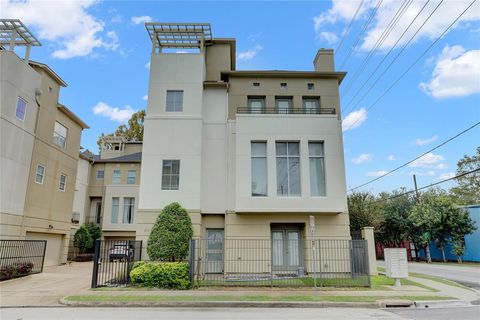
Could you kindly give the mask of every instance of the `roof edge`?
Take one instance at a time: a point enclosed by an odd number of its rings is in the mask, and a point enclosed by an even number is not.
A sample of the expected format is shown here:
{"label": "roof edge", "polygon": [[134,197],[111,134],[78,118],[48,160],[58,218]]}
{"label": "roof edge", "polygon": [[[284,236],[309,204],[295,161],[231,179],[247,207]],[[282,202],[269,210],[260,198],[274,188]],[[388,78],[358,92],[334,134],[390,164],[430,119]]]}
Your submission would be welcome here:
{"label": "roof edge", "polygon": [[83,129],[89,129],[90,127],[84,122],[68,108],[64,105],[59,103],[57,103],[57,108],[61,111],[77,124]]}
{"label": "roof edge", "polygon": [[62,86],[65,87],[69,86],[68,85],[57,73],[46,64],[31,60],[29,60],[28,63],[33,66],[36,66],[43,69],[44,70],[56,81]]}

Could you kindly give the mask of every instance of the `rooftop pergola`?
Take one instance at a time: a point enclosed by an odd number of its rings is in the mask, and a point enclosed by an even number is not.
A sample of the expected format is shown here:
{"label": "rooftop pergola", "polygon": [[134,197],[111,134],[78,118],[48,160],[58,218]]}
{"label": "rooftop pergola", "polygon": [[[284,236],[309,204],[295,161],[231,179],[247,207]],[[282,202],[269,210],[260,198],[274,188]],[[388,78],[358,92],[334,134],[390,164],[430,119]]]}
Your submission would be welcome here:
{"label": "rooftop pergola", "polygon": [[156,52],[158,48],[159,53],[164,48],[191,49],[196,49],[198,48],[202,50],[205,44],[212,42],[212,38],[211,27],[209,23],[172,23],[150,22],[145,24],[145,26],[153,43],[152,51]]}
{"label": "rooftop pergola", "polygon": [[3,51],[8,44],[9,50],[13,51],[16,46],[22,46],[26,47],[25,60],[29,61],[30,49],[33,46],[41,46],[41,43],[37,39],[23,23],[18,19],[0,19],[0,45]]}

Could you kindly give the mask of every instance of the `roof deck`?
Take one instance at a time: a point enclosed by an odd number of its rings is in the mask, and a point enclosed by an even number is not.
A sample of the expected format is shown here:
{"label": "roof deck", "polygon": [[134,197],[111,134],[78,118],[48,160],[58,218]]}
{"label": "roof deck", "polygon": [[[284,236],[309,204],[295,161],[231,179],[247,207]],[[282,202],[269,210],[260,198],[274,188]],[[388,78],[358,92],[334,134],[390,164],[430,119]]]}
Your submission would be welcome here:
{"label": "roof deck", "polygon": [[152,51],[157,52],[161,52],[162,48],[191,49],[202,49],[207,44],[213,41],[210,23],[173,23],[149,22],[144,25],[148,32],[153,45]]}

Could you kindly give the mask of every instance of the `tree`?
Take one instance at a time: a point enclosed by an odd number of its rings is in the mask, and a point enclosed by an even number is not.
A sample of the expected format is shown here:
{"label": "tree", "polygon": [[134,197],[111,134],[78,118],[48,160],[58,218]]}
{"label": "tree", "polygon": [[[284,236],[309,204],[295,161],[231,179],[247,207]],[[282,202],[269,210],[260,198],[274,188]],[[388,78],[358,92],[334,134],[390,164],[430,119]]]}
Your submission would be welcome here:
{"label": "tree", "polygon": [[93,244],[92,238],[88,230],[85,226],[82,225],[76,232],[74,236],[74,246],[80,249],[80,253],[84,253],[88,249],[92,248]]}
{"label": "tree", "polygon": [[455,216],[452,217],[452,224],[451,241],[453,245],[453,252],[457,257],[457,261],[462,264],[462,256],[464,255],[466,247],[465,246],[465,236],[474,232],[477,228],[474,221],[470,217],[468,210],[462,208],[462,209],[455,211]]}
{"label": "tree", "polygon": [[360,230],[364,227],[372,227],[377,228],[381,221],[381,218],[379,212],[379,206],[374,203],[375,197],[369,192],[353,192],[352,194],[348,195],[347,199],[350,223],[351,230]]}
{"label": "tree", "polygon": [[[102,234],[102,230],[100,226],[98,224],[91,222],[83,224],[88,231],[92,239],[92,245],[93,243],[94,245],[96,240],[101,238]],[[93,249],[93,245],[92,246]]]}
{"label": "tree", "polygon": [[[480,171],[460,177],[456,179],[458,185],[450,190],[452,195],[459,204],[468,205],[473,204],[480,203]],[[458,161],[457,166],[456,174],[457,176],[471,171],[480,168],[480,145],[476,150],[476,154],[472,156],[465,155],[463,158]]]}
{"label": "tree", "polygon": [[182,260],[188,255],[189,241],[193,235],[193,231],[191,219],[186,210],[178,203],[174,202],[166,206],[161,212],[157,218],[149,236],[147,244],[147,252],[151,260],[156,260],[173,262]]}
{"label": "tree", "polygon": [[131,117],[128,121],[127,125],[123,124],[117,127],[114,133],[106,134],[102,133],[98,139],[97,144],[100,148],[102,144],[102,140],[106,137],[111,137],[115,136],[120,137],[124,137],[128,141],[143,141],[144,125],[145,110],[140,110],[139,112],[133,113]]}

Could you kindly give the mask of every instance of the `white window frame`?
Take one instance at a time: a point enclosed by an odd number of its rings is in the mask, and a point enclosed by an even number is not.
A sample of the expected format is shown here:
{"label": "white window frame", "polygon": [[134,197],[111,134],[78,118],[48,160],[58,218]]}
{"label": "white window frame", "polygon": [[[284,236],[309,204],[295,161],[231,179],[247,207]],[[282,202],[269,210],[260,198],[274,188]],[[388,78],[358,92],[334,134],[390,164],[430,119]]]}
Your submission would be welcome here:
{"label": "white window frame", "polygon": [[[59,183],[59,190],[63,192],[67,191],[66,190],[67,179],[67,175],[63,173],[60,174]],[[63,182],[63,190],[62,187],[62,177],[66,177],[65,178]]]}
{"label": "white window frame", "polygon": [[[326,197],[327,195],[327,172],[326,167],[325,146],[325,142],[323,141],[308,141],[309,149],[309,169],[310,189],[310,196],[313,197]],[[310,166],[310,159],[323,159],[324,175],[324,179],[323,183],[324,183],[325,194],[323,195],[313,195],[312,193],[312,189],[311,172],[312,168]],[[310,154],[310,144],[321,144],[322,146],[323,151],[323,155],[314,155]]]}
{"label": "white window frame", "polygon": [[[17,119],[23,122],[25,121],[26,115],[28,104],[26,100],[19,96],[18,95],[15,111],[15,115]],[[25,109],[23,114],[23,118],[18,117],[17,111],[19,106],[19,102],[22,101],[25,103]]]}
{"label": "white window frame", "polygon": [[[268,145],[267,141],[251,141],[251,192],[251,196],[254,197],[268,197],[268,157],[267,159],[268,151]],[[259,195],[261,194],[255,195],[253,193],[253,160],[255,159],[264,159],[265,163],[265,167],[266,171],[265,170],[266,182],[266,194],[264,195]],[[265,153],[266,154],[262,155],[253,154],[252,149],[254,143],[262,144],[266,145],[265,146]]]}
{"label": "white window frame", "polygon": [[[121,178],[122,174],[120,169],[114,169],[112,173],[112,184],[121,184]],[[118,172],[119,173],[118,178],[118,182],[115,181],[116,177],[115,172]]]}
{"label": "white window frame", "polygon": [[[292,97],[280,97],[280,96],[275,98],[275,106],[277,113],[282,114],[289,114],[293,108],[293,101]],[[282,102],[287,102],[288,104],[288,105],[287,109],[280,109],[279,104]]]}
{"label": "white window frame", "polygon": [[[63,149],[65,149],[67,146],[68,128],[58,121],[55,121],[54,127],[53,138],[52,140],[54,144]],[[57,124],[65,129],[65,136],[62,136],[62,134],[58,132],[56,128]],[[63,145],[57,142],[58,137],[63,138]]]}
{"label": "white window frame", "polygon": [[[300,141],[275,141],[275,148],[277,148],[277,143],[287,143],[286,150],[286,155],[278,155],[275,149],[276,165],[278,167],[278,160],[280,158],[285,158],[287,162],[287,186],[288,188],[287,193],[279,194],[278,189],[279,181],[276,181],[277,183],[276,187],[277,189],[276,193],[278,197],[301,197],[302,193],[301,183],[302,183],[301,159],[301,145]],[[299,182],[299,194],[292,194],[290,187],[290,161],[294,158],[298,159]],[[288,149],[289,144],[298,144],[298,155],[290,155]],[[276,178],[278,179],[278,168],[277,167]]]}
{"label": "white window frame", "polygon": [[[184,94],[184,90],[167,90],[166,93],[166,100],[165,111],[168,112],[183,112],[183,106]],[[169,93],[174,94],[173,104],[172,105],[170,110],[169,108]],[[177,100],[176,94],[179,94],[177,93],[181,93],[181,102],[180,106],[177,106],[178,101]]]}
{"label": "white window frame", "polygon": [[[45,173],[46,169],[44,165],[40,164],[37,164],[35,174],[35,183],[43,185],[44,181]],[[37,180],[37,176],[39,175],[38,171],[39,167],[43,168],[43,171],[41,175],[41,182],[38,182]]]}
{"label": "white window frame", "polygon": [[[135,197],[124,197],[123,200],[122,220],[123,225],[124,224],[132,224],[134,223],[135,211]],[[130,222],[128,222],[128,212],[129,208],[131,211]],[[126,199],[129,199],[128,204],[127,203]]]}
{"label": "white window frame", "polygon": [[[106,170],[97,170],[96,175],[96,179],[98,180],[102,180],[104,179],[105,171]],[[99,172],[102,172],[102,177],[99,177]]]}
{"label": "white window frame", "polygon": [[[112,197],[111,209],[111,213],[110,222],[113,224],[118,224],[118,217],[120,206],[120,198],[118,197]],[[116,199],[118,200],[117,204],[114,205],[114,199]],[[114,217],[114,212],[115,214],[115,220]],[[116,212],[115,210],[116,207]]]}
{"label": "white window frame", "polygon": [[[162,175],[161,186],[161,190],[166,191],[172,191],[179,190],[180,184],[180,167],[181,163],[179,159],[166,159],[162,161]],[[165,173],[163,167],[164,169],[165,163],[170,160],[171,164],[170,165],[173,170],[173,161],[178,161],[178,173],[174,173],[170,172],[171,173]],[[175,189],[172,186],[172,177],[176,177],[174,176],[178,176],[178,184]],[[164,186],[163,181],[168,176],[169,184]]]}
{"label": "white window frame", "polygon": [[[127,184],[135,184],[136,182],[136,170],[128,170],[127,173]],[[131,174],[133,171],[133,176],[130,176],[130,172]],[[131,179],[133,179],[133,182],[131,182]]]}

